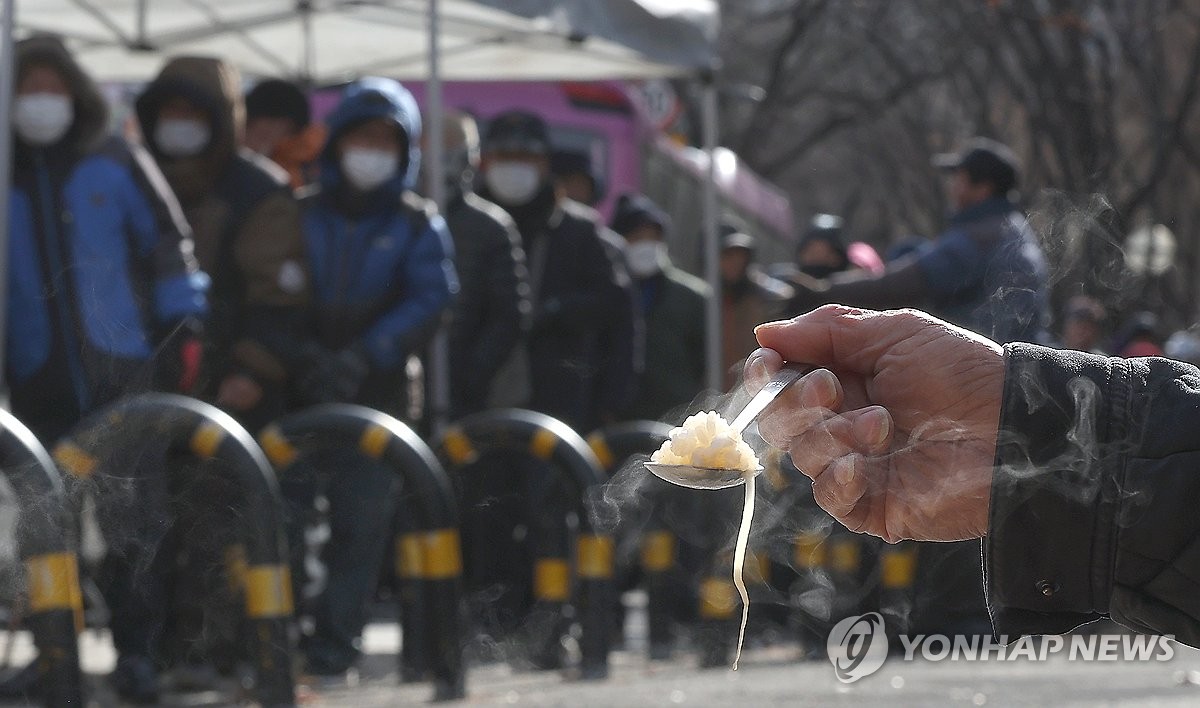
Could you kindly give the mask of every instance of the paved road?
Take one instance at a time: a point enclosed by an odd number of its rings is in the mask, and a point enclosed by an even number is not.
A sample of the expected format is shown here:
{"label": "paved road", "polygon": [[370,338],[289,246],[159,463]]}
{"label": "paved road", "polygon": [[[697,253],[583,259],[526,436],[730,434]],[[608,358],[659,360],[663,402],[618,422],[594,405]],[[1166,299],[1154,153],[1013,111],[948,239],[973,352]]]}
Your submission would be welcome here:
{"label": "paved road", "polygon": [[[638,652],[622,651],[614,654],[610,679],[592,682],[570,680],[557,673],[516,672],[503,663],[471,667],[467,700],[445,706],[511,705],[580,707],[627,706],[886,706],[901,708],[912,706],[1200,706],[1200,652],[1180,647],[1171,661],[1093,663],[1053,659],[1043,663],[1024,661],[940,662],[889,660],[879,672],[848,687],[838,682],[828,661],[798,662],[796,646],[778,645],[749,650],[738,673],[723,669],[697,670],[694,658],[684,655],[670,661],[649,662]],[[366,636],[367,657],[356,685],[339,684],[302,688],[302,704],[312,706],[376,707],[421,704],[431,697],[428,685],[398,685],[394,669],[399,636],[393,625],[372,624]],[[88,632],[83,639],[84,664],[96,689],[94,705],[115,705],[99,677],[112,667],[112,652],[105,632]],[[171,706],[229,705],[228,694],[171,695],[164,703]],[[32,654],[27,636],[20,635],[13,648],[13,660],[23,660]],[[9,638],[0,632],[0,650]]]}

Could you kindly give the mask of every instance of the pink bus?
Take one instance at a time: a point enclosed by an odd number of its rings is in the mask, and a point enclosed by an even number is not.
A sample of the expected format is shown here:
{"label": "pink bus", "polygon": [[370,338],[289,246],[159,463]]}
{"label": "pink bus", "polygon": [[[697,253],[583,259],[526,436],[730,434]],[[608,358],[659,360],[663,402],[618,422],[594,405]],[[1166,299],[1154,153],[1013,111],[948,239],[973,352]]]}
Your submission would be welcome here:
{"label": "pink bus", "polygon": [[[448,82],[443,86],[444,104],[474,114],[483,130],[488,120],[498,113],[516,108],[533,111],[547,120],[555,148],[584,153],[591,157],[593,171],[603,189],[596,207],[605,219],[610,218],[615,200],[623,191],[645,192],[671,214],[675,225],[671,246],[677,264],[694,272],[700,272],[702,200],[701,180],[706,176],[707,160],[702,150],[680,146],[652,126],[637,86],[615,81],[593,82]],[[717,182],[723,212],[736,214],[759,239],[762,261],[790,259],[794,232],[790,202],[780,190],[748,170],[731,151],[717,151]],[[314,95],[315,116],[323,117],[336,101],[339,91],[327,88]],[[422,103],[426,92],[423,82],[405,84]]]}

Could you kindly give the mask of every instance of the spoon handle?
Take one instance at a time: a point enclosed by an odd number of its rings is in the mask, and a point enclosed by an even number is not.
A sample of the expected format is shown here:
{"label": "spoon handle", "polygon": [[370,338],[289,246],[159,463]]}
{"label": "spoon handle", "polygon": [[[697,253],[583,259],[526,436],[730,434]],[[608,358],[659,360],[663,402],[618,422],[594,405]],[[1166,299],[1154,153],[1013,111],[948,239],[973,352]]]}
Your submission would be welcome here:
{"label": "spoon handle", "polygon": [[803,364],[787,363],[779,370],[748,403],[731,423],[731,428],[740,434],[776,397],[803,375],[815,370],[815,367]]}

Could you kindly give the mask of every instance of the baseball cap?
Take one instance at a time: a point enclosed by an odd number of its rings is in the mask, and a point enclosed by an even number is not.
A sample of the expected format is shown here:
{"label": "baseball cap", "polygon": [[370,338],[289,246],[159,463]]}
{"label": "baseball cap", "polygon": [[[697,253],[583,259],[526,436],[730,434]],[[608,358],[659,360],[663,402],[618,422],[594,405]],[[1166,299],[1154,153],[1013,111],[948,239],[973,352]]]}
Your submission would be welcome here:
{"label": "baseball cap", "polygon": [[960,152],[935,155],[932,161],[933,165],[943,170],[951,171],[960,169],[965,171],[973,182],[989,182],[994,185],[998,194],[1005,194],[1017,186],[1019,171],[1019,163],[1012,150],[1000,142],[986,138],[975,137],[969,140]]}
{"label": "baseball cap", "polygon": [[515,110],[499,114],[488,123],[482,146],[484,151],[504,151],[532,153],[546,155],[550,154],[550,143],[546,123],[537,115],[527,111]]}

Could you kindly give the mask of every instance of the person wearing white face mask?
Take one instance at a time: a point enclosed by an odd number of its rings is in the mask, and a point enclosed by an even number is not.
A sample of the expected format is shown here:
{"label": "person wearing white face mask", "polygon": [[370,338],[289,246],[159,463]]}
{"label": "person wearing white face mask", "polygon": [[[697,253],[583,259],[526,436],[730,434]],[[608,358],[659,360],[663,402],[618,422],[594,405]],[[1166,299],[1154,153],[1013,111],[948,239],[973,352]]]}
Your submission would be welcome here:
{"label": "person wearing white face mask", "polygon": [[[360,404],[408,419],[408,359],[426,346],[458,288],[449,233],[433,205],[412,192],[419,169],[421,121],[413,96],[397,82],[382,78],[365,78],[350,85],[327,120],[328,138],[320,159],[320,181],[301,199],[302,221],[315,294],[305,345],[301,348],[304,364],[291,393],[297,406],[335,402]],[[356,642],[365,620],[364,606],[375,586],[379,562],[391,533],[394,472],[350,450],[312,458],[312,467],[280,484],[293,510],[291,536],[300,540],[319,488],[330,502],[331,532],[325,589],[304,611],[313,618],[313,631],[304,644],[308,674],[341,675],[352,667],[361,652]],[[296,583],[303,583],[305,568],[300,556],[292,568]],[[337,470],[327,478],[314,472]]]}
{"label": "person wearing white face mask", "polygon": [[[108,133],[108,108],[99,90],[56,37],[35,36],[16,46],[12,113],[13,171],[10,191],[6,360],[11,409],[49,449],[82,418],[124,396],[155,388],[190,394],[197,380],[208,280],[193,259],[190,230],[152,160],[140,147]],[[160,566],[150,560],[160,543],[168,514],[163,469],[151,454],[121,470],[126,493],[98,498],[98,518],[109,550],[102,575],[118,660],[110,681],[122,699],[136,703],[154,702],[158,692],[153,639],[161,630],[166,612]],[[5,697],[37,678],[39,661],[0,688]]]}
{"label": "person wearing white face mask", "polygon": [[597,222],[596,212],[557,193],[549,169],[550,144],[548,127],[539,116],[516,109],[493,117],[487,125],[482,147],[480,195],[506,209],[516,222],[528,260],[533,308],[531,329],[520,351],[527,354],[531,392],[521,406],[552,415],[584,433],[619,418],[632,397],[635,373],[641,364],[637,346],[639,325],[621,240]]}
{"label": "person wearing white face mask", "polygon": [[[188,56],[171,58],[135,101],[135,113],[142,136],[180,204],[194,235],[196,260],[212,276],[211,309],[204,344],[206,365],[200,373],[196,395],[224,409],[252,433],[284,414],[287,384],[297,371],[300,343],[311,294],[297,204],[282,170],[265,158],[239,148],[245,125],[241,76],[234,66],[212,57]],[[178,520],[159,551],[167,556],[184,550],[183,561],[172,566],[171,626],[161,641],[163,664],[194,679],[215,674],[210,668],[234,650],[238,596],[228,590],[221,551],[236,540],[236,525],[229,522],[244,502],[230,487],[204,475],[176,494]]]}
{"label": "person wearing white face mask", "polygon": [[705,303],[711,291],[704,282],[672,265],[668,252],[667,239],[671,225],[670,217],[650,199],[640,194],[624,194],[618,199],[611,228],[628,242],[626,253],[630,271],[639,295],[638,302],[646,322],[645,365],[629,415],[632,419],[661,419],[691,402],[704,386]]}

